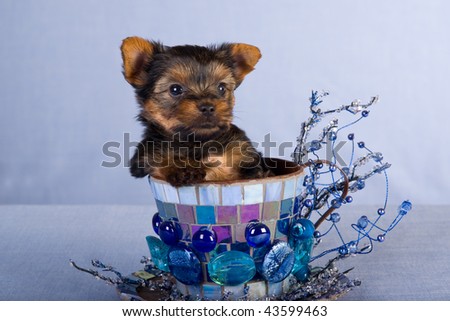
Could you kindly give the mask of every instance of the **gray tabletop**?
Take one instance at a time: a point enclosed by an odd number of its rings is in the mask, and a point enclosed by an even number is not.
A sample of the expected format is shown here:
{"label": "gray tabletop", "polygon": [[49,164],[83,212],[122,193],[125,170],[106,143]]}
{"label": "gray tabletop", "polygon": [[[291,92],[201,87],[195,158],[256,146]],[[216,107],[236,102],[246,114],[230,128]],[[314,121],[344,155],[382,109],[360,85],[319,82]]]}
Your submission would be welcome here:
{"label": "gray tabletop", "polygon": [[[148,206],[0,206],[0,300],[119,300],[114,287],[74,269],[69,263],[70,258],[83,267],[90,267],[90,259],[98,259],[117,268],[126,275],[142,268],[141,257],[149,255],[144,236],[151,234],[151,219],[155,209],[154,205]],[[391,232],[385,242],[377,245],[371,254],[348,258],[342,262],[342,268],[355,267],[348,277],[361,280],[362,284],[344,296],[342,300],[450,300],[450,219],[448,207],[426,206],[415,206],[396,229]],[[367,208],[357,207],[348,210],[348,216],[357,216]]]}

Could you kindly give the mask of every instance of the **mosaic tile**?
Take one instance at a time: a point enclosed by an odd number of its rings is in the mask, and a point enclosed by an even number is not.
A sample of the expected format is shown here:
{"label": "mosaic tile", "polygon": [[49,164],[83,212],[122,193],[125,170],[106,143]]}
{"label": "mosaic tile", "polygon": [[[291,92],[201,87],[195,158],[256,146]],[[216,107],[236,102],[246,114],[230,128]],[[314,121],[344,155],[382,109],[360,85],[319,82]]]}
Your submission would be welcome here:
{"label": "mosaic tile", "polygon": [[189,241],[191,241],[190,227],[189,224],[179,223],[181,224],[179,224],[183,232],[183,235],[182,240]]}
{"label": "mosaic tile", "polygon": [[283,199],[292,198],[295,196],[295,185],[296,181],[295,179],[291,179],[284,182],[284,184]]}
{"label": "mosaic tile", "polygon": [[294,215],[299,213],[301,207],[301,203],[302,199],[301,197],[295,197],[294,202],[293,209],[293,213]]}
{"label": "mosaic tile", "polygon": [[232,185],[230,186],[222,186],[222,205],[239,205],[243,203],[242,193],[241,190],[241,186],[239,185]]}
{"label": "mosaic tile", "polygon": [[150,178],[152,177],[148,176],[148,181],[150,185],[152,193],[152,194],[154,197],[155,199],[156,197],[156,192],[154,184],[155,186],[155,182]]}
{"label": "mosaic tile", "polygon": [[185,186],[178,188],[178,190],[180,203],[187,205],[197,205],[197,200],[196,191],[195,187],[191,186]]}
{"label": "mosaic tile", "polygon": [[254,184],[252,185],[244,185],[244,197],[243,204],[251,204],[262,203],[263,201],[263,185],[261,184]]}
{"label": "mosaic tile", "polygon": [[214,208],[214,206],[197,206],[196,209],[196,213],[197,223],[200,224],[215,224],[216,222]]}
{"label": "mosaic tile", "polygon": [[232,235],[231,226],[222,226],[217,225],[212,227],[212,229],[216,232],[217,236],[217,242],[220,243],[232,243]]}
{"label": "mosaic tile", "polygon": [[240,222],[242,223],[246,223],[251,221],[252,220],[260,220],[260,215],[259,204],[252,204],[250,205],[244,205],[240,206]]}
{"label": "mosaic tile", "polygon": [[173,203],[179,203],[178,193],[176,188],[168,184],[163,185],[163,186],[165,194],[165,198],[166,202]]}
{"label": "mosaic tile", "polygon": [[289,225],[290,221],[287,217],[287,219],[278,220],[276,225],[276,229],[275,238],[279,239],[280,237],[285,236],[289,233]]}
{"label": "mosaic tile", "polygon": [[279,282],[277,283],[268,283],[268,296],[278,296],[282,294],[283,288],[283,282]]}
{"label": "mosaic tile", "polygon": [[267,183],[266,185],[264,202],[277,201],[281,200],[282,183],[281,181],[279,182],[275,182]]}
{"label": "mosaic tile", "polygon": [[245,242],[239,242],[231,244],[231,250],[233,250],[243,252],[249,254],[250,252],[250,246]]}
{"label": "mosaic tile", "polygon": [[263,217],[263,221],[275,219],[278,219],[280,215],[280,203],[279,201],[276,201],[272,202],[267,202],[263,204],[263,211],[262,215]]}
{"label": "mosaic tile", "polygon": [[188,288],[187,289],[188,293],[192,298],[194,300],[201,297],[202,287],[199,285],[190,285],[186,287]]}
{"label": "mosaic tile", "polygon": [[176,209],[175,204],[169,203],[164,203],[165,218],[170,218],[177,217],[177,213]]}
{"label": "mosaic tile", "polygon": [[184,284],[177,280],[176,279],[176,283],[177,289],[182,293],[180,294],[187,295],[188,295],[188,286]]}
{"label": "mosaic tile", "polygon": [[255,300],[262,297],[266,295],[266,291],[267,289],[266,285],[264,281],[259,281],[261,282],[255,282],[247,283],[248,289],[248,299],[251,300]]}
{"label": "mosaic tile", "polygon": [[226,292],[230,293],[229,296],[230,299],[235,300],[239,299],[244,297],[245,293],[245,285],[239,285],[237,286],[224,286],[223,290],[225,294]]}
{"label": "mosaic tile", "polygon": [[166,218],[165,208],[164,207],[164,203],[161,201],[157,199],[155,199],[156,207],[157,205],[158,212],[161,218]]}
{"label": "mosaic tile", "polygon": [[193,206],[187,205],[177,204],[176,206],[178,215],[177,215],[180,222],[189,223],[195,223],[194,208]]}
{"label": "mosaic tile", "polygon": [[237,206],[218,206],[216,207],[217,215],[217,223],[220,224],[236,224],[237,222]]}
{"label": "mosaic tile", "polygon": [[246,242],[245,235],[245,231],[247,224],[237,224],[235,228],[236,228],[235,234],[235,242]]}
{"label": "mosaic tile", "polygon": [[220,199],[219,198],[219,187],[211,185],[207,185],[209,186],[200,186],[199,189],[199,195],[200,205],[215,205],[219,204]]}
{"label": "mosaic tile", "polygon": [[283,214],[287,214],[285,213],[292,214],[292,210],[293,200],[292,198],[288,199],[285,199],[281,201],[280,213]]}
{"label": "mosaic tile", "polygon": [[222,297],[222,287],[219,285],[207,284],[203,284],[203,293],[205,297],[211,300],[220,300]]}
{"label": "mosaic tile", "polygon": [[163,185],[156,182],[154,182],[155,198],[161,201],[165,202],[166,200],[164,189],[164,187]]}
{"label": "mosaic tile", "polygon": [[300,175],[302,176],[297,177],[296,181],[296,185],[295,194],[296,196],[300,195],[303,191],[304,187],[303,185],[304,175]]}

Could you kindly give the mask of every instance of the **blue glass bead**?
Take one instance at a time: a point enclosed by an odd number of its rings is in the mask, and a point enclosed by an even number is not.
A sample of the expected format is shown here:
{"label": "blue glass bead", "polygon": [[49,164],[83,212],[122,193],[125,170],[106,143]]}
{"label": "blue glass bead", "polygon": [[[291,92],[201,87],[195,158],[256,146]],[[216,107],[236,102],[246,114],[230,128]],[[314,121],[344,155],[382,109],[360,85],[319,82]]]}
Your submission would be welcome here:
{"label": "blue glass bead", "polygon": [[256,268],[253,259],[247,253],[236,251],[227,251],[215,256],[208,264],[208,272],[211,279],[216,283],[220,285],[234,286],[246,283],[253,278],[256,273]]}
{"label": "blue glass bead", "polygon": [[361,179],[358,179],[356,183],[356,187],[358,190],[362,190],[365,186],[365,181]]}
{"label": "blue glass bead", "polygon": [[357,245],[355,241],[353,241],[349,243],[347,248],[349,253],[351,254],[355,254],[357,251]]}
{"label": "blue glass bead", "polygon": [[185,246],[179,245],[174,247],[170,248],[168,255],[168,264],[170,272],[177,280],[184,284],[191,285],[199,284],[203,280],[202,273],[202,268],[201,264],[199,260],[193,252]]}
{"label": "blue glass bead", "polygon": [[321,145],[320,141],[316,140],[313,140],[310,142],[309,151],[316,151],[321,149]]}
{"label": "blue glass bead", "polygon": [[319,162],[315,164],[315,167],[318,169],[322,169],[323,167],[323,163]]}
{"label": "blue glass bead", "polygon": [[169,246],[164,243],[156,237],[152,236],[147,236],[146,239],[149,249],[152,261],[158,269],[162,271],[169,272],[168,261],[168,256]]}
{"label": "blue glass bead", "polygon": [[153,229],[158,236],[159,233],[159,227],[163,220],[161,218],[158,212],[156,213],[155,213],[152,219],[152,223]]}
{"label": "blue glass bead", "polygon": [[276,283],[280,282],[286,278],[291,272],[294,266],[294,262],[295,258],[294,252],[289,246],[286,242],[279,241],[275,242],[265,256],[261,266],[260,272],[264,279],[272,283]]}
{"label": "blue glass bead", "polygon": [[347,246],[344,245],[340,247],[339,250],[339,254],[343,255],[347,255],[349,251],[348,250]]}
{"label": "blue glass bead", "polygon": [[377,236],[377,240],[380,242],[384,242],[385,238],[385,235],[381,234]]}
{"label": "blue glass bead", "polygon": [[347,167],[343,167],[342,170],[342,171],[345,175],[349,175],[350,171],[351,170]]}
{"label": "blue glass bead", "polygon": [[351,140],[355,139],[354,138],[354,134],[352,133],[351,133],[348,135],[348,139]]}
{"label": "blue glass bead", "polygon": [[310,220],[301,218],[296,220],[292,222],[289,233],[289,239],[298,240],[303,240],[311,238],[313,236],[315,229],[314,225]]}
{"label": "blue glass bead", "polygon": [[178,223],[174,221],[165,221],[160,224],[159,229],[159,235],[162,241],[167,244],[170,245],[176,245],[182,237],[182,230]]}
{"label": "blue glass bead", "polygon": [[399,213],[401,215],[406,215],[412,208],[412,203],[409,201],[403,201],[401,205],[400,204]]}
{"label": "blue glass bead", "polygon": [[330,216],[330,220],[334,223],[338,223],[340,220],[340,214],[338,213],[332,213]]}
{"label": "blue glass bead", "polygon": [[342,203],[341,199],[332,199],[330,203],[331,207],[336,208],[340,208]]}
{"label": "blue glass bead", "polygon": [[351,196],[347,196],[345,199],[345,200],[347,203],[351,203],[353,201],[353,197]]}
{"label": "blue glass bead", "polygon": [[358,220],[357,224],[360,228],[364,229],[366,228],[368,224],[368,220],[367,216],[361,216]]}
{"label": "blue glass bead", "polygon": [[337,137],[336,133],[332,131],[333,132],[329,132],[328,137],[328,138],[330,141],[334,141],[338,138]]}
{"label": "blue glass bead", "polygon": [[270,240],[271,233],[269,228],[265,224],[258,222],[252,222],[247,225],[247,226],[245,230],[245,237],[248,244],[252,247],[257,247],[255,248],[261,247],[268,243]]}
{"label": "blue glass bead", "polygon": [[379,208],[377,211],[378,215],[380,215],[380,216],[385,214],[385,210],[383,208]]}
{"label": "blue glass bead", "polygon": [[363,117],[367,117],[369,115],[369,111],[365,110],[363,112],[362,110],[362,115]]}
{"label": "blue glass bead", "polygon": [[211,251],[216,247],[217,243],[217,236],[214,230],[209,230],[206,228],[202,228],[199,230],[193,235],[192,240],[192,246],[197,250],[201,252],[206,253]]}
{"label": "blue glass bead", "polygon": [[358,147],[360,148],[364,148],[365,147],[365,143],[362,141],[360,142],[358,142]]}
{"label": "blue glass bead", "polygon": [[305,206],[309,208],[311,208],[313,205],[313,201],[311,199],[307,199],[303,202],[304,206]]}
{"label": "blue glass bead", "polygon": [[309,194],[315,194],[316,189],[314,185],[308,185],[306,188],[306,192]]}
{"label": "blue glass bead", "polygon": [[335,172],[337,168],[335,164],[330,164],[329,167],[330,172]]}
{"label": "blue glass bead", "polygon": [[321,233],[319,231],[315,231],[313,234],[314,238],[316,238],[316,239],[321,237]]}

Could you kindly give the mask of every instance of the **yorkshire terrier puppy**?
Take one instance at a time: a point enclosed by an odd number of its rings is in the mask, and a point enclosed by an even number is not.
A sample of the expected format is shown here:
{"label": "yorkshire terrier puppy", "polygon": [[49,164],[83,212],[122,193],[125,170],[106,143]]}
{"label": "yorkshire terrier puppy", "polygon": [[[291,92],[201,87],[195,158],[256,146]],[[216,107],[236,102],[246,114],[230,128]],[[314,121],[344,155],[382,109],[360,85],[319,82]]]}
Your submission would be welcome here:
{"label": "yorkshire terrier puppy", "polygon": [[129,37],[124,40],[121,47],[123,61],[124,77],[135,89],[137,100],[141,108],[138,118],[145,127],[143,138],[130,162],[130,173],[136,177],[144,177],[148,175],[165,180],[175,186],[189,185],[207,181],[217,181],[266,177],[271,173],[265,166],[260,154],[254,148],[243,130],[232,124],[235,100],[234,91],[241,83],[246,75],[253,70],[261,55],[258,48],[249,44],[235,43],[207,47],[186,45],[170,47],[137,37]]}

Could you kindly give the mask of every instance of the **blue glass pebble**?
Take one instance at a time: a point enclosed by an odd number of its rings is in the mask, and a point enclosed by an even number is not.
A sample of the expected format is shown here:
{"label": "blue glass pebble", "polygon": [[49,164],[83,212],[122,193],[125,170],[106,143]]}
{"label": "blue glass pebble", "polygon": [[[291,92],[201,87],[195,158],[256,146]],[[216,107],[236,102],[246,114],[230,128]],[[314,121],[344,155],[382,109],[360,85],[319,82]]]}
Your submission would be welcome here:
{"label": "blue glass pebble", "polygon": [[332,213],[330,216],[330,220],[334,223],[338,223],[340,220],[340,214],[338,213]]}
{"label": "blue glass pebble", "polygon": [[364,229],[366,228],[368,224],[368,220],[367,216],[361,216],[358,220],[357,224],[360,228]]}
{"label": "blue glass pebble", "polygon": [[209,230],[206,228],[202,228],[195,233],[192,238],[192,246],[197,250],[201,252],[206,253],[211,251],[216,247],[217,243],[217,236],[214,230]]}
{"label": "blue glass pebble", "polygon": [[159,233],[158,233],[160,237],[163,242],[169,245],[176,245],[182,237],[182,230],[178,223],[174,221],[163,221],[159,226]]}
{"label": "blue glass pebble", "polygon": [[199,260],[193,252],[185,246],[179,245],[174,247],[170,248],[168,255],[168,264],[170,272],[177,280],[184,284],[191,285],[199,284],[202,280],[202,268],[201,264]]}
{"label": "blue glass pebble", "polygon": [[149,248],[151,258],[156,267],[157,268],[162,271],[169,272],[168,261],[168,252],[170,247],[164,243],[156,237],[152,236],[147,236],[146,238],[147,244]]}
{"label": "blue glass pebble", "polygon": [[152,223],[153,229],[158,236],[159,233],[159,227],[163,220],[161,218],[158,212],[156,213],[155,213],[152,219]]}
{"label": "blue glass pebble", "polygon": [[264,279],[272,283],[276,283],[280,282],[286,278],[291,272],[294,266],[295,258],[294,252],[289,246],[286,242],[279,241],[274,243],[270,250],[266,254],[262,263],[260,272]]}
{"label": "blue glass pebble", "polygon": [[246,283],[253,278],[256,273],[256,268],[253,259],[247,253],[236,251],[227,251],[216,256],[208,263],[208,269],[209,277],[216,283],[220,285],[234,286]]}
{"label": "blue glass pebble", "polygon": [[351,133],[348,135],[348,139],[351,140],[355,139],[354,138],[354,134],[352,133]]}
{"label": "blue glass pebble", "polygon": [[247,226],[245,230],[245,237],[248,244],[252,247],[261,247],[265,245],[270,241],[270,237],[271,235],[270,230],[267,225],[264,224],[259,222],[252,222],[247,225]]}
{"label": "blue glass pebble", "polygon": [[[306,219],[298,219],[293,222],[291,226],[289,237],[289,246],[294,250],[295,259],[294,266],[292,272],[297,279],[301,282],[306,281],[309,276],[309,268],[308,266],[311,253],[312,247],[314,243],[314,236],[316,235],[314,225],[310,220]],[[317,235],[320,236],[320,233]]]}

